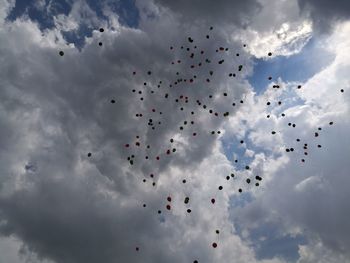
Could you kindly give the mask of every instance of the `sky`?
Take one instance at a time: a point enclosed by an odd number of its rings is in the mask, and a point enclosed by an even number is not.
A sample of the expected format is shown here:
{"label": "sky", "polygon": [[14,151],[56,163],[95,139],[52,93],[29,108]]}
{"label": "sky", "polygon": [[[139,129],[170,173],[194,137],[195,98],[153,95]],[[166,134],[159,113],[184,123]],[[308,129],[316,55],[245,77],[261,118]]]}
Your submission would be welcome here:
{"label": "sky", "polygon": [[250,0],[242,1],[220,0],[75,0],[0,0],[0,263],[78,263],[82,262],[179,263],[210,263],[217,262],[256,263],[350,263],[350,207],[349,203],[350,109],[350,2],[345,0]]}

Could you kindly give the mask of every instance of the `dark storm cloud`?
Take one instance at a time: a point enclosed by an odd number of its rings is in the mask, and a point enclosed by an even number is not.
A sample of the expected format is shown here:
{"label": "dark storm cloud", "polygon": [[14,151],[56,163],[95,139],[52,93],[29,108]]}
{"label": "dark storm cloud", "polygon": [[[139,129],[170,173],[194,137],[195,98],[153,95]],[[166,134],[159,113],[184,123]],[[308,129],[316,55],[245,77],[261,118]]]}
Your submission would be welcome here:
{"label": "dark storm cloud", "polygon": [[[120,203],[104,197],[103,193],[97,193],[95,185],[100,179],[92,180],[89,184],[84,180],[73,179],[69,180],[54,180],[48,179],[38,182],[33,188],[19,191],[14,194],[0,200],[1,214],[2,223],[0,227],[0,232],[5,235],[14,235],[20,237],[26,246],[41,257],[51,259],[57,262],[73,263],[78,262],[134,262],[181,262],[181,255],[172,255],[172,260],[168,258],[167,249],[159,250],[155,247],[163,247],[159,242],[167,242],[165,238],[152,240],[154,251],[141,245],[144,241],[149,239],[150,232],[154,236],[161,235],[156,217],[147,216],[148,212],[140,212],[136,204],[121,208]],[[135,253],[135,246],[141,246],[141,253]],[[171,239],[171,231],[167,238]]]}
{"label": "dark storm cloud", "polygon": [[339,0],[335,1],[329,0],[298,0],[299,5],[301,10],[309,12],[311,18],[314,24],[316,31],[321,32],[328,32],[336,22],[349,19],[350,17],[350,1],[346,0]]}
{"label": "dark storm cloud", "polygon": [[154,2],[169,8],[175,12],[182,16],[187,20],[192,21],[198,20],[207,23],[223,24],[228,23],[234,23],[243,26],[249,24],[252,15],[260,10],[261,6],[262,5],[255,0],[240,1],[220,0],[213,1],[211,0],[181,0],[177,1],[167,0],[156,0]]}

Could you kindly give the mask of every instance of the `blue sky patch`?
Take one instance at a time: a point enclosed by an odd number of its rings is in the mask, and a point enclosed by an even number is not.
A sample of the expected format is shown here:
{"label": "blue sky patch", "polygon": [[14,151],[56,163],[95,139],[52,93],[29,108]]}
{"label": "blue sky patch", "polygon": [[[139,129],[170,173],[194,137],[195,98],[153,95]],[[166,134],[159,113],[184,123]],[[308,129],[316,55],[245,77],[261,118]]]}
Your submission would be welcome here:
{"label": "blue sky patch", "polygon": [[280,257],[290,262],[295,262],[299,259],[298,246],[301,245],[305,245],[307,242],[305,237],[301,235],[292,236],[290,235],[282,235],[277,232],[275,224],[269,223],[271,224],[263,224],[257,228],[250,231],[250,241],[253,242],[253,247],[255,251],[257,258],[261,260],[264,259],[271,259],[274,257]]}
{"label": "blue sky patch", "polygon": [[140,14],[139,16],[139,11],[135,4],[135,0],[124,0],[122,1],[109,3],[109,6],[113,12],[117,13],[119,16],[119,22],[123,25],[134,28],[137,28],[139,24]]}
{"label": "blue sky patch", "polygon": [[[306,237],[302,235],[293,235],[283,234],[278,231],[280,231],[278,227],[275,223],[267,223],[262,220],[261,219],[262,223],[256,228],[249,229],[249,235],[248,239],[250,244],[254,251],[258,260],[271,259],[275,257],[284,259],[288,262],[296,262],[299,258],[299,245],[306,245],[307,241]],[[236,230],[236,234],[243,238],[243,232],[244,228],[239,222],[239,220],[232,219]]]}
{"label": "blue sky patch", "polygon": [[249,83],[253,86],[254,90],[258,94],[262,94],[271,81],[267,77],[272,76],[272,81],[276,80],[280,77],[284,82],[304,82],[306,81],[332,62],[334,58],[334,55],[327,51],[317,43],[321,42],[314,38],[311,39],[303,48],[299,53],[288,57],[286,56],[278,56],[274,58],[266,60],[264,59],[254,59],[255,64],[253,74],[248,79]]}
{"label": "blue sky patch", "polygon": [[[45,6],[42,8],[38,7],[35,0],[16,0],[15,7],[12,9],[7,18],[9,21],[13,21],[20,17],[24,15],[28,15],[31,20],[37,22],[41,30],[55,27],[54,26],[54,21],[53,16],[60,14],[68,15],[71,10],[71,4],[64,0],[54,1],[49,5],[49,0],[45,0]],[[49,10],[46,9],[50,6]]]}
{"label": "blue sky patch", "polygon": [[[17,0],[15,6],[11,11],[7,18],[8,21],[13,21],[22,16],[28,16],[33,21],[37,22],[41,30],[50,29],[54,28],[54,17],[60,14],[69,15],[73,3],[69,0],[63,0],[55,1],[45,0],[43,6],[39,6],[36,0]],[[110,8],[114,13],[118,15],[120,23],[125,26],[136,28],[138,27],[139,19],[139,12],[135,4],[135,0],[110,1],[108,0],[100,1],[90,0],[86,0],[86,2],[89,6],[96,14],[99,19],[107,21],[108,19],[103,13],[103,9],[106,7]],[[92,37],[92,31],[97,28],[92,28],[84,24],[80,24],[78,30],[67,31],[61,32],[66,41],[70,43],[74,43],[79,49],[83,47],[85,42],[85,37]]]}

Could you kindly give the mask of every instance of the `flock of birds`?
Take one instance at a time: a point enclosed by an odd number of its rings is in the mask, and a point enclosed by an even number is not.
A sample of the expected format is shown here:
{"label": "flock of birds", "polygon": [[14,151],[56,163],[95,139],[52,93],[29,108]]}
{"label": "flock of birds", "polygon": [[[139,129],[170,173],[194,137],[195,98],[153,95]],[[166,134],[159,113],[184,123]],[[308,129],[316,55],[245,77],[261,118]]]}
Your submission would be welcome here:
{"label": "flock of birds", "polygon": [[[184,94],[188,87],[200,79],[203,80],[203,85],[210,85],[212,77],[215,73],[213,69],[227,62],[224,57],[225,53],[230,49],[226,47],[218,47],[214,52],[223,55],[220,59],[214,61],[214,58],[206,56],[206,51],[197,46],[193,37],[187,37],[188,46],[182,46],[178,47],[170,46],[169,48],[170,52],[176,50],[184,53],[190,65],[190,69],[183,67],[182,72],[176,71],[184,62],[180,58],[170,62],[170,67],[176,66],[174,79],[166,89],[172,89],[176,87],[180,87],[184,89]],[[181,95],[172,99],[169,93],[164,94],[163,100],[175,99],[175,103],[179,105],[178,111],[186,111],[186,105],[193,103],[198,107],[198,111],[202,109],[215,118],[226,118],[230,116],[230,111],[220,112],[208,103],[203,103],[209,99],[213,99],[214,95],[211,93],[206,94],[207,97],[201,99],[193,98],[188,95]],[[177,153],[177,148],[174,146],[167,149],[162,153],[154,155],[148,155],[147,152],[151,146],[141,144],[140,136],[136,136],[136,140],[132,142],[127,142],[123,145],[130,153],[126,158],[130,166],[134,165],[138,156],[131,152],[134,150],[139,152],[142,147],[144,148],[142,159],[158,161],[165,156],[169,156]],[[299,145],[300,150],[293,147],[284,148],[286,153],[297,152],[302,154],[300,161],[304,164],[309,153],[308,150],[310,145],[307,142],[303,143],[301,138],[294,139]],[[147,113],[135,113],[135,117],[142,120],[146,119],[147,124],[152,131],[161,126],[162,122],[146,117]],[[257,174],[254,178],[246,178],[245,183],[248,185],[252,183],[258,188],[263,178]],[[195,127],[195,121],[183,120],[180,124],[179,129],[180,133],[184,131],[188,126]],[[144,102],[147,97],[143,95],[145,91],[133,89],[130,91],[137,96],[140,101]],[[243,69],[243,65],[238,65],[235,72],[228,72],[227,77],[232,78],[236,77]],[[170,194],[166,199],[165,210],[172,210],[172,197]],[[186,206],[186,210],[189,215],[192,211],[188,206],[190,202],[190,196],[185,196],[183,201]],[[165,109],[160,110],[156,108],[151,108],[149,114],[156,114],[163,115]],[[314,134],[315,138],[319,137],[323,127],[318,127]],[[197,75],[199,71],[195,70],[200,68],[201,69],[205,68],[206,76]],[[191,137],[195,138],[201,131],[197,131],[192,127]],[[211,130],[213,131],[205,131],[209,136],[222,133],[219,131]],[[155,175],[152,173],[148,175],[153,180],[152,185],[156,187]],[[226,176],[226,180],[234,179],[236,174],[232,173]],[[170,145],[174,145],[176,142],[174,138],[169,138]],[[139,73],[136,71],[130,72],[130,77],[134,77]],[[297,124],[289,122],[288,127],[296,128]],[[216,200],[214,197],[207,201],[215,205]],[[271,87],[274,89],[281,89],[280,85],[276,84]],[[162,87],[163,83],[160,81],[156,85],[158,89]],[[189,115],[196,115],[196,110],[190,110]],[[218,247],[217,241],[210,244],[214,248]],[[217,186],[218,191],[223,191],[223,186],[221,185]],[[278,101],[274,105],[278,106],[282,105],[283,101]],[[111,98],[110,103],[115,104],[117,99]],[[220,95],[227,98],[228,92],[225,92]],[[237,104],[243,104],[244,101],[242,97]],[[249,165],[243,166],[245,170],[250,170]],[[205,39],[211,39],[210,34],[206,34]],[[64,56],[64,51],[59,51],[59,56]],[[239,188],[237,192],[242,193],[244,188]],[[272,103],[268,100],[265,105],[270,106]],[[147,75],[153,75],[152,71],[148,70]],[[273,53],[269,52],[266,56],[271,57]],[[215,232],[219,236],[220,230],[216,229]],[[268,80],[272,81],[272,76],[267,76]],[[232,102],[232,107],[236,107],[236,102]],[[147,87],[148,83],[144,81],[143,86]],[[93,157],[90,151],[86,156]],[[331,126],[335,123],[330,120],[329,125]],[[273,130],[271,136],[278,134]],[[137,245],[134,250],[139,251],[140,249]],[[322,144],[317,144],[318,149],[322,147]],[[186,184],[186,179],[183,179],[181,183]],[[105,30],[101,28],[99,30],[102,34]],[[296,89],[301,89],[302,85],[298,85]],[[144,178],[142,182],[146,183],[148,179]],[[163,210],[158,210],[157,213],[161,214]],[[236,57],[239,57],[240,53],[235,53]],[[244,144],[244,140],[240,140],[240,144]],[[270,118],[272,114],[269,114],[265,117]],[[102,41],[97,44],[103,46]],[[285,112],[280,115],[286,117]],[[197,259],[192,263],[199,263]],[[153,89],[149,93],[154,94]],[[146,203],[142,207],[147,208]],[[210,26],[209,31],[214,29]],[[239,161],[235,159],[235,164]],[[343,93],[344,89],[339,91]],[[247,47],[244,43],[243,47]]]}

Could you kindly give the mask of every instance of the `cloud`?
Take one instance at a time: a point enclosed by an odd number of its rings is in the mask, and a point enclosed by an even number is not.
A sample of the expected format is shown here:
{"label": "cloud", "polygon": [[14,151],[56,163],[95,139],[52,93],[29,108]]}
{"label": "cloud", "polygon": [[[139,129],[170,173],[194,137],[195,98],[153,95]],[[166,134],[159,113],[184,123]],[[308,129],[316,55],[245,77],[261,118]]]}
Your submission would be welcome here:
{"label": "cloud", "polygon": [[347,263],[345,262],[350,262],[350,260],[343,255],[330,250],[322,244],[323,243],[315,239],[310,245],[300,246],[299,249],[300,259],[296,262],[299,263],[311,263],[315,262],[326,263],[333,263],[342,262]]}
{"label": "cloud", "polygon": [[[240,217],[234,217],[248,234],[260,225],[262,219],[267,224],[273,224],[282,234],[302,234],[308,237],[310,244],[300,246],[299,252],[300,256],[299,262],[325,262],[334,255],[338,254],[340,258],[333,262],[348,262],[350,258],[349,252],[350,248],[347,201],[349,196],[346,186],[349,180],[347,175],[350,168],[347,159],[350,154],[350,146],[347,139],[350,128],[350,124],[348,120],[349,110],[349,78],[345,73],[349,68],[349,42],[347,36],[350,31],[349,22],[338,25],[334,32],[323,44],[328,47],[328,51],[335,53],[335,59],[330,65],[303,84],[300,90],[296,89],[298,83],[292,83],[282,84],[282,90],[273,90],[269,88],[265,93],[258,97],[254,105],[255,110],[249,109],[240,117],[247,120],[248,129],[252,130],[250,138],[253,144],[264,149],[264,154],[270,161],[263,158],[259,161],[260,167],[256,172],[264,175],[263,191],[254,192],[254,200],[239,210]],[[291,100],[294,96],[302,98],[279,108],[271,112],[271,119],[256,113],[267,109],[266,104],[259,103],[260,100],[275,102],[281,99],[286,92]],[[294,152],[286,154],[284,149],[294,147]],[[288,122],[296,123],[296,129],[287,126]],[[272,137],[271,130],[282,131]],[[328,252],[323,254],[320,247],[325,247]],[[304,142],[308,144],[307,150],[303,149]],[[316,131],[320,133],[319,137],[313,136]],[[286,114],[285,118],[281,117],[281,112]],[[295,142],[298,137],[302,142]],[[332,120],[335,126],[329,125]],[[256,153],[260,150],[252,148]],[[303,157],[305,163],[300,162]],[[344,88],[344,93],[339,91]]]}
{"label": "cloud", "polygon": [[268,58],[268,53],[271,52],[276,56],[288,56],[299,53],[312,36],[312,26],[309,20],[301,15],[297,1],[282,1],[260,0],[259,2],[261,9],[255,15],[247,27],[239,30],[239,32],[234,32],[231,37],[234,39],[239,40],[247,44],[249,52],[257,58]]}
{"label": "cloud", "polygon": [[15,0],[1,0],[0,3],[0,25],[2,24],[12,8],[13,8],[15,4]]}
{"label": "cloud", "polygon": [[274,56],[288,56],[299,53],[306,44],[310,40],[311,36],[312,29],[310,23],[306,22],[299,24],[294,23],[294,24],[285,23],[277,30],[273,32],[261,33],[251,30],[246,33],[242,33],[239,38],[242,38],[245,43],[249,43],[248,48],[249,52],[257,58],[268,58],[268,53],[272,52]]}
{"label": "cloud", "polygon": [[[247,91],[247,84],[243,79],[250,66],[241,43],[228,42],[220,32],[212,31],[213,42],[200,38],[206,31],[190,29],[184,33],[179,29],[181,24],[174,15],[165,10],[160,10],[153,19],[143,20],[140,29],[131,29],[119,25],[113,29],[106,27],[104,33],[95,30],[81,51],[64,41],[59,29],[41,31],[36,23],[22,18],[6,24],[0,29],[0,53],[5,62],[1,64],[1,133],[0,224],[0,234],[15,237],[23,243],[22,253],[30,258],[32,254],[40,260],[51,260],[55,262],[163,262],[191,262],[197,258],[202,262],[224,261],[228,257],[235,257],[238,262],[255,262],[254,251],[232,232],[233,225],[228,219],[228,196],[217,192],[216,182],[223,182],[231,167],[225,156],[220,152],[220,145],[210,131],[221,126],[225,118],[216,118],[194,103],[197,98],[222,113],[227,110],[234,114],[231,103],[241,99]],[[203,48],[207,57],[213,58],[215,72],[209,85],[199,77],[209,75],[210,66],[189,73],[191,63],[179,49],[181,45],[188,46],[187,35],[192,36],[198,46]],[[240,58],[233,62],[235,71],[241,63],[246,67],[235,79],[226,78],[233,65],[225,62],[219,70],[215,70],[219,58],[212,45],[230,46],[229,54],[241,53]],[[177,71],[171,69],[171,62],[179,58],[184,62],[177,70],[185,72],[183,78],[199,76],[191,88],[169,88]],[[185,111],[174,101],[182,94],[188,96],[191,103],[184,104]],[[173,196],[172,211],[165,210],[167,195]],[[191,128],[188,124],[182,133],[179,129],[184,120],[196,122]],[[61,28],[71,27],[70,20],[61,19]],[[166,150],[176,147],[177,151],[171,158],[166,155]],[[134,165],[130,166],[126,157],[136,155]],[[147,124],[149,118],[153,119],[156,129],[152,130]],[[224,91],[229,92],[227,103],[222,103]],[[186,196],[190,196],[190,205],[186,207],[183,201]],[[140,136],[141,148],[135,146],[136,136]],[[208,97],[209,91],[216,98],[212,104]],[[209,200],[215,196],[218,205],[213,206]],[[215,240],[220,246],[215,250],[210,246]],[[135,117],[135,113],[144,113],[141,120]],[[173,55],[169,50],[170,44],[176,48]],[[220,228],[221,235],[215,234],[215,228]],[[64,56],[59,56],[59,50],[64,50]],[[195,139],[192,135],[193,131],[199,133]],[[234,84],[238,87],[234,90],[229,88]],[[267,262],[280,262],[277,258]],[[131,145],[128,149],[123,146],[127,143]],[[151,146],[150,150],[145,149],[146,144]],[[191,215],[185,211],[192,208]],[[167,92],[170,99],[164,99]],[[155,161],[158,154],[161,161]],[[170,138],[176,141],[171,145]]]}
{"label": "cloud", "polygon": [[317,32],[330,32],[330,29],[338,22],[350,19],[350,5],[349,1],[344,0],[336,1],[336,2],[328,0],[320,0],[322,1],[314,0],[297,0],[301,10],[307,14],[310,17]]}
{"label": "cloud", "polygon": [[[310,29],[305,18],[291,24],[298,10],[294,4],[291,12],[276,17],[277,21],[291,20],[281,27],[267,23],[268,9],[261,9],[267,2],[219,2],[210,10],[208,1],[201,1],[198,8],[193,8],[196,2],[172,2],[159,0],[154,2],[137,1],[140,12],[140,29],[133,29],[122,26],[110,10],[105,10],[109,23],[92,14],[92,9],[84,9],[92,18],[90,25],[96,27],[81,50],[67,44],[59,30],[75,28],[84,18],[77,5],[68,16],[56,17],[56,28],[42,32],[36,23],[21,18],[3,25],[0,30],[0,55],[6,63],[1,63],[0,116],[0,168],[0,232],[2,236],[14,237],[23,243],[21,251],[25,260],[63,262],[194,262],[224,262],[233,257],[236,262],[280,263],[287,261],[273,253],[266,259],[258,259],[252,243],[252,230],[263,224],[275,225],[277,237],[293,237],[303,233],[313,241],[319,239],[323,244],[311,243],[299,246],[300,263],[320,256],[318,246],[327,247],[330,254],[339,253],[345,259],[349,242],[346,218],[348,147],[345,140],[349,130],[347,101],[348,92],[329,95],[331,87],[347,86],[348,48],[348,26],[340,26],[329,42],[329,49],[337,54],[333,64],[304,84],[300,93],[293,90],[298,83],[282,84],[284,91],[269,90],[261,96],[256,95],[245,79],[252,70],[251,57],[242,46],[241,39],[228,38],[227,32],[240,32],[235,25],[246,26],[246,17],[262,10],[262,15],[249,23],[251,30],[271,40],[267,46],[256,42],[254,55],[270,46],[277,50],[292,50],[287,45],[302,42],[293,52],[297,52],[308,38]],[[307,142],[312,141],[315,127],[324,126],[332,119],[337,125],[323,129],[326,137],[320,135],[321,151],[311,147],[310,157],[304,167],[299,166],[300,158],[286,155],[284,149],[295,141],[295,132],[286,128],[286,119],[279,117],[283,110],[288,118],[304,129],[299,133]],[[188,36],[216,63],[191,70],[192,63],[180,46],[189,47]],[[241,163],[235,167],[225,155],[225,145],[221,142],[229,138],[244,139],[245,143],[234,148],[242,151]],[[276,99],[285,98],[286,106],[271,110],[271,118],[266,120],[266,99]],[[187,79],[198,77],[190,89],[173,85],[177,70]],[[245,179],[256,174],[264,176],[260,188],[246,186]],[[218,69],[219,53],[214,50],[221,45],[229,48],[227,61]],[[203,104],[220,112],[230,111],[229,121],[209,115]],[[175,100],[181,95],[189,96],[189,103],[183,103],[184,112]],[[209,85],[199,76],[208,76],[210,69],[216,69]],[[172,198],[172,211],[165,210],[169,194]],[[275,140],[270,137],[272,125],[278,132]],[[208,23],[219,21],[211,33],[208,29]],[[126,159],[135,154],[135,165],[131,166]],[[238,168],[246,162],[250,165],[250,172]],[[269,35],[271,31],[280,34],[280,42]],[[296,96],[306,104],[302,107],[290,96]],[[232,207],[231,200],[238,200],[242,207]],[[167,157],[166,150],[176,148],[177,152]],[[235,79],[226,78],[231,71],[238,73]],[[221,135],[211,136],[211,130],[222,130]],[[181,66],[172,66],[171,61],[182,60]],[[151,117],[155,125],[155,131],[147,123]],[[241,196],[236,191],[244,186],[245,193]],[[190,204],[184,205],[185,196],[190,196]],[[211,248],[212,242],[218,242],[218,249]],[[282,4],[275,7],[281,11],[287,7]],[[245,66],[240,74],[237,69],[240,64]],[[64,50],[65,56],[59,57],[58,50]],[[103,33],[97,31],[100,25],[106,29]],[[196,103],[196,99],[203,100],[200,108]],[[136,118],[135,113],[143,113],[143,118]],[[338,216],[332,218],[327,215],[329,211]],[[234,16],[227,7],[235,7]],[[236,178],[225,179],[233,172]],[[209,31],[210,41],[204,37]],[[326,214],[324,204],[330,207]],[[140,140],[141,148],[134,145]],[[225,191],[217,190],[222,184]],[[200,23],[207,16],[208,22]],[[193,17],[198,24],[191,24]],[[213,197],[216,201],[214,205],[210,201]]]}
{"label": "cloud", "polygon": [[0,247],[1,259],[6,262],[11,263],[17,263],[21,261],[21,259],[18,254],[18,250],[20,249],[20,243],[12,238],[2,238],[4,237],[0,238]]}
{"label": "cloud", "polygon": [[244,26],[250,23],[250,17],[260,10],[261,6],[258,2],[254,0],[242,1],[235,1],[219,0],[214,2],[209,0],[198,0],[190,1],[182,0],[178,1],[164,0],[155,0],[155,3],[161,5],[170,9],[188,21],[197,21],[202,22],[206,24],[211,23],[219,24],[226,23],[232,23],[236,24],[240,26]]}

